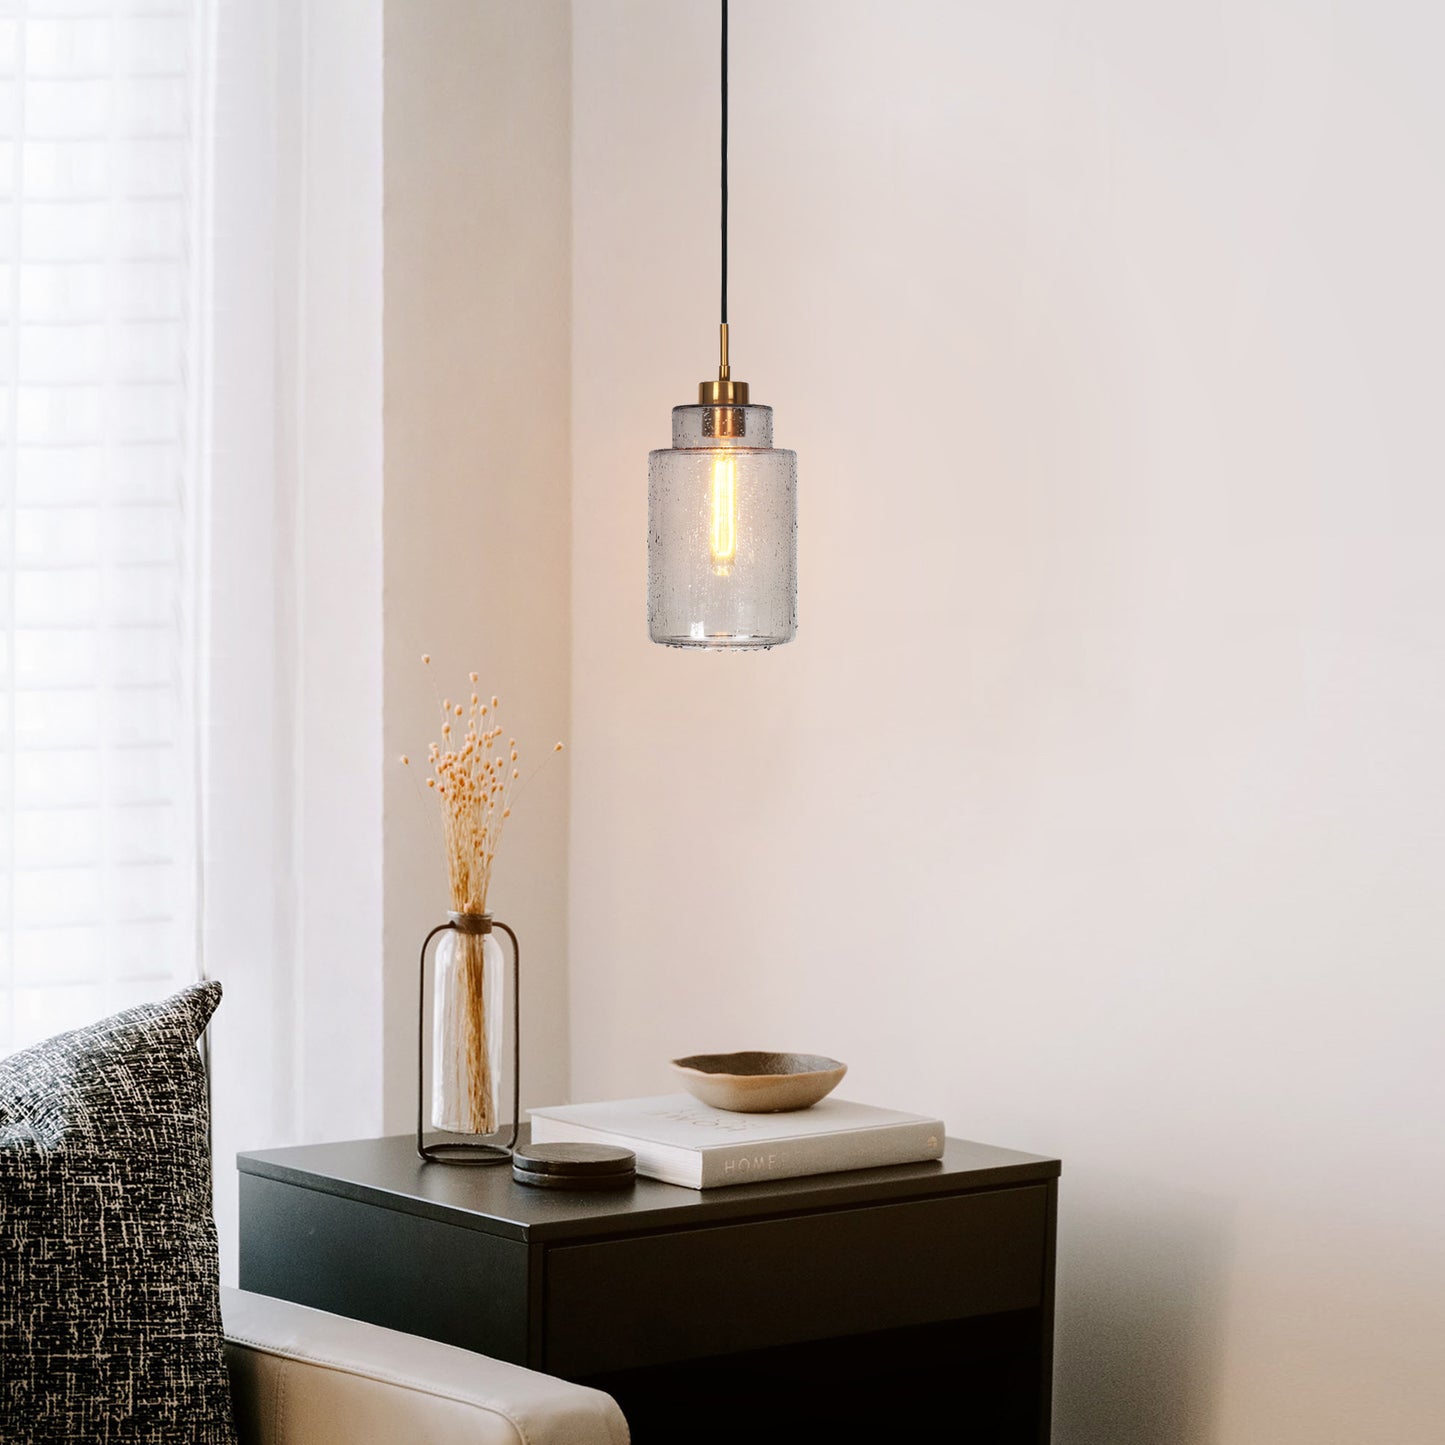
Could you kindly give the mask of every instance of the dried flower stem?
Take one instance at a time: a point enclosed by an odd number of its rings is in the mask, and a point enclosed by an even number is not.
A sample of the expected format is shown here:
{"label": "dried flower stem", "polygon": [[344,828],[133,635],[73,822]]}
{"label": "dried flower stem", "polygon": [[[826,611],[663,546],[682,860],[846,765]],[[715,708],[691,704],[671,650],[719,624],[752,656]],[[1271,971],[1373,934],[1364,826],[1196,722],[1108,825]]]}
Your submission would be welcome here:
{"label": "dried flower stem", "polygon": [[[437,796],[452,910],[459,912],[485,914],[493,867],[514,799],[540,768],[522,780],[516,739],[501,744],[504,730],[497,720],[499,700],[495,695],[486,700],[477,692],[478,674],[472,671],[467,703],[439,698],[441,741],[429,745],[426,787]],[[466,1058],[473,1132],[491,1132],[495,1122],[485,1023],[484,935],[458,934],[454,936],[457,963],[466,997],[460,1044]],[[422,654],[423,665],[430,665],[430,654]],[[561,752],[564,744],[557,742],[552,751]]]}

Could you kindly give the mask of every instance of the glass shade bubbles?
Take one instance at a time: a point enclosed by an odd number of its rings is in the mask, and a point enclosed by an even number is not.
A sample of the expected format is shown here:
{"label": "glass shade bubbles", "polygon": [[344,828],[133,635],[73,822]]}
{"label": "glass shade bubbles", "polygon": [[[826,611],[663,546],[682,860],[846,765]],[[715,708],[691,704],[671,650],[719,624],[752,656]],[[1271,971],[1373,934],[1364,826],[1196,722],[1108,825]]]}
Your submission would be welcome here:
{"label": "glass shade bubbles", "polygon": [[651,641],[669,646],[716,650],[764,649],[789,642],[796,633],[797,453],[772,446],[772,407],[743,404],[675,406],[672,413],[672,447],[649,453],[648,612]]}

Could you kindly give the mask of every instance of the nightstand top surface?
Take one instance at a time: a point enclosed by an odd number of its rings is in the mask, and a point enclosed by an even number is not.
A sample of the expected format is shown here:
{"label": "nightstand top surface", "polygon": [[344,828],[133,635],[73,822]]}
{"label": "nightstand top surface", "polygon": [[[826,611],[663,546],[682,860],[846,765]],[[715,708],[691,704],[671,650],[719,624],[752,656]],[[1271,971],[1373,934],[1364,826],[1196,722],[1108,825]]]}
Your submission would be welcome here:
{"label": "nightstand top surface", "polygon": [[1058,1160],[967,1141],[947,1139],[943,1160],[695,1190],[640,1177],[628,1190],[583,1193],[541,1190],[515,1183],[509,1165],[466,1167],[424,1162],[416,1156],[414,1136],[405,1135],[242,1153],[236,1158],[240,1172],[511,1238],[528,1239],[599,1238],[742,1219],[875,1204],[1049,1181],[1061,1173]]}

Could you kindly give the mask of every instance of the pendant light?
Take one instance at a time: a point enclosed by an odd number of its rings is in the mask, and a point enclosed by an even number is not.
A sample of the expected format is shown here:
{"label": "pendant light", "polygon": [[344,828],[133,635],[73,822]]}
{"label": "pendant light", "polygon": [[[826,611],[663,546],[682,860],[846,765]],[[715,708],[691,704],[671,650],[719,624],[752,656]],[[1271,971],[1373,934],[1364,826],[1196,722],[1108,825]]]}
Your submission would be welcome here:
{"label": "pendant light", "polygon": [[728,140],[728,0],[721,0],[721,284],[720,361],[717,379],[700,382],[697,404],[672,408],[672,447],[649,453],[648,615],[651,640],[662,645],[716,650],[764,649],[793,640],[796,630],[796,452],[772,447],[772,407],[750,403],[748,384],[731,378],[727,310]]}

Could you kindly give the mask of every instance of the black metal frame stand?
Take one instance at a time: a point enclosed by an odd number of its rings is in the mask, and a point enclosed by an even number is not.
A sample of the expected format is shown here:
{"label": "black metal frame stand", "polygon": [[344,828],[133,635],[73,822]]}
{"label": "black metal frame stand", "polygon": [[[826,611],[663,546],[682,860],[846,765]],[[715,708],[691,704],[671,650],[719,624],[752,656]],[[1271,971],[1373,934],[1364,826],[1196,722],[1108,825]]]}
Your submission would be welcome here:
{"label": "black metal frame stand", "polygon": [[[422,1161],[475,1166],[499,1164],[510,1161],[519,1138],[520,1122],[520,950],[517,936],[511,927],[487,914],[449,912],[447,922],[436,926],[424,937],[419,956],[419,986],[416,1151]],[[425,985],[427,950],[433,939],[445,931],[487,935],[495,929],[507,934],[512,948],[513,1113],[511,1135],[507,1145],[459,1140],[427,1144],[424,1139],[425,1062],[424,1057],[426,1012]]]}

